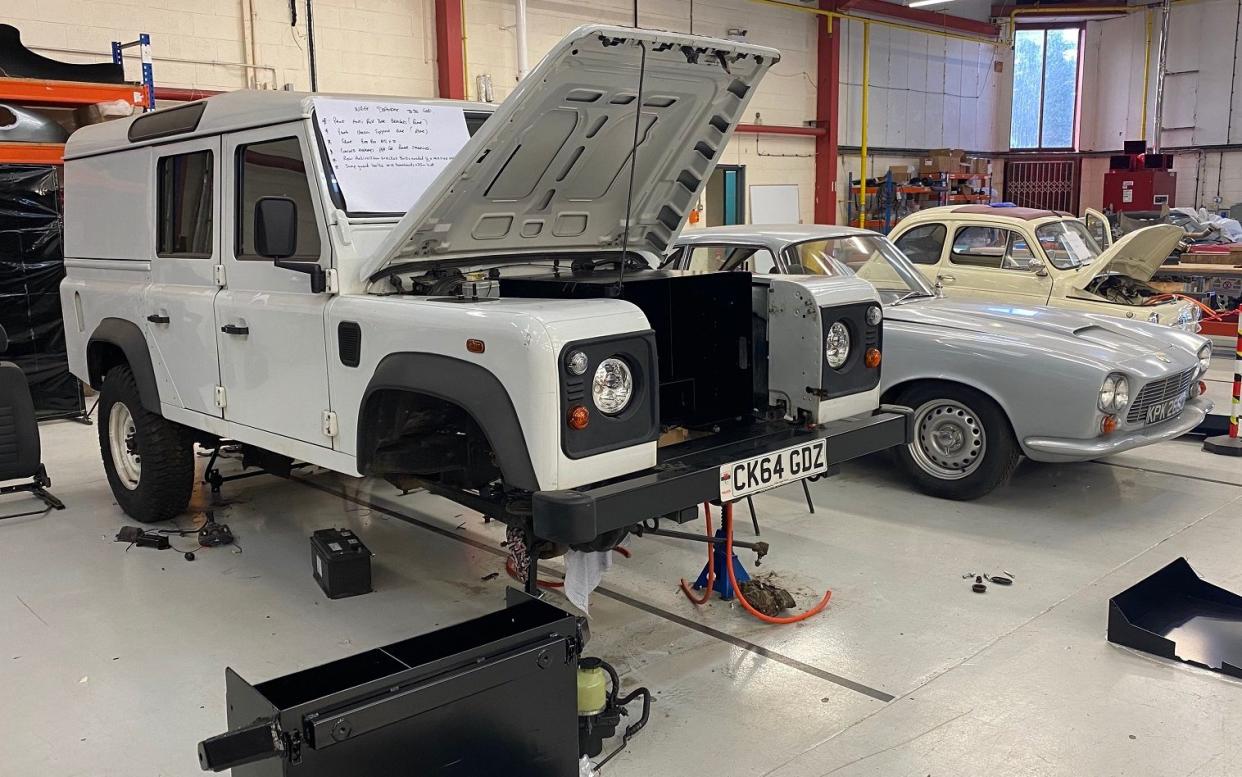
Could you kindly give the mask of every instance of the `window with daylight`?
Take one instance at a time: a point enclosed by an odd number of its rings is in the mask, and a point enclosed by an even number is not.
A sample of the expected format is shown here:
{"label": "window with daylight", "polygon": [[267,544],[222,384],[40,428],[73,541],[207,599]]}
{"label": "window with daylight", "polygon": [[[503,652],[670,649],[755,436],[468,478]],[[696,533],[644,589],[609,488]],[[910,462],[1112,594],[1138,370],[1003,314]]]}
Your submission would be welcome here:
{"label": "window with daylight", "polygon": [[1041,29],[1019,29],[1016,34],[1010,146],[1014,149],[1074,149],[1079,87],[1079,70],[1082,30],[1078,27]]}

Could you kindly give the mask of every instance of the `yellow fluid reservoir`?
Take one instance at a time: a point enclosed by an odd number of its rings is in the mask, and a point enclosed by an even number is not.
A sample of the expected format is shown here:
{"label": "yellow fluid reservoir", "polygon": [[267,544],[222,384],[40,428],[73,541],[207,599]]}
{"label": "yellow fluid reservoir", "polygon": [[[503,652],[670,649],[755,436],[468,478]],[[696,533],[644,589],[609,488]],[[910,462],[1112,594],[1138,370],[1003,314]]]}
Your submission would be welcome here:
{"label": "yellow fluid reservoir", "polygon": [[579,716],[590,716],[599,714],[606,707],[607,697],[607,677],[605,671],[601,668],[597,667],[586,669],[579,667],[577,674],[577,711]]}

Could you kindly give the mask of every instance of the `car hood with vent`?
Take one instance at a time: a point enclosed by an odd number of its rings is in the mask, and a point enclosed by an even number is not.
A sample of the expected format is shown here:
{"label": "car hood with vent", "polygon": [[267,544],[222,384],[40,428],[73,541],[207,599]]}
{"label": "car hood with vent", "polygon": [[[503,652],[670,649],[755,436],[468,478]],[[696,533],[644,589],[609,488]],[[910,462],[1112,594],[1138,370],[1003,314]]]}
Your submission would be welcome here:
{"label": "car hood with vent", "polygon": [[1007,341],[1038,349],[1052,350],[1063,356],[1114,366],[1124,365],[1141,375],[1151,377],[1188,369],[1198,364],[1198,350],[1208,342],[1205,338],[1170,327],[1098,314],[1078,312],[1040,306],[976,303],[937,298],[885,307],[885,319],[891,323],[934,329],[944,328],[973,333],[997,346]]}
{"label": "car hood with vent", "polygon": [[773,48],[691,35],[597,25],[580,27],[555,46],[468,142],[360,269],[363,280],[390,265],[521,254],[619,250],[626,239],[627,198],[631,189],[629,157],[633,145],[641,73],[642,105],[637,162],[633,175],[628,248],[662,255],[676,237],[764,73],[780,56]]}
{"label": "car hood with vent", "polygon": [[1075,289],[1085,290],[1097,276],[1108,274],[1120,274],[1145,283],[1149,281],[1185,235],[1184,230],[1177,226],[1162,224],[1143,228],[1123,236],[1113,245],[1104,251],[1089,265],[1079,270],[1072,283]]}

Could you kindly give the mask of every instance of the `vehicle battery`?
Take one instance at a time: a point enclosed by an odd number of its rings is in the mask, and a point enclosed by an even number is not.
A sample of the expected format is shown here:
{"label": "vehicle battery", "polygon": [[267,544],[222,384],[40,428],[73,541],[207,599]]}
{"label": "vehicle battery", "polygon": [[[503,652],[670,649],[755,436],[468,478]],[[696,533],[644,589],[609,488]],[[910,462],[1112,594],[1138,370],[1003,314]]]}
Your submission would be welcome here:
{"label": "vehicle battery", "polygon": [[310,539],[313,576],[330,600],[371,592],[371,553],[355,534],[347,529],[322,529],[314,532]]}

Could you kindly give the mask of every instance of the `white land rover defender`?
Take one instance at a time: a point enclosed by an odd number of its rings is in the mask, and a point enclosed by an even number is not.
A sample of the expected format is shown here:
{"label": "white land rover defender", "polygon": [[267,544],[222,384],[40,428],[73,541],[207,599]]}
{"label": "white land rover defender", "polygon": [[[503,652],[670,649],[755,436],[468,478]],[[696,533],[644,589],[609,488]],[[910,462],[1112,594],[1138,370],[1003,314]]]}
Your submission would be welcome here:
{"label": "white land rover defender", "polygon": [[98,424],[104,469],[120,507],[138,521],[166,520],[186,508],[194,480],[193,446],[235,441],[266,462],[299,460],[353,476],[376,476],[425,487],[548,541],[603,550],[645,518],[691,517],[701,501],[733,498],[823,473],[839,462],[908,441],[907,414],[878,410],[881,310],[872,287],[861,281],[650,270],[676,237],[764,72],[780,57],[770,48],[678,34],[589,25],[570,34],[501,105],[243,91],[78,130],[66,145],[66,267],[62,292],[71,369],[101,393]]}

